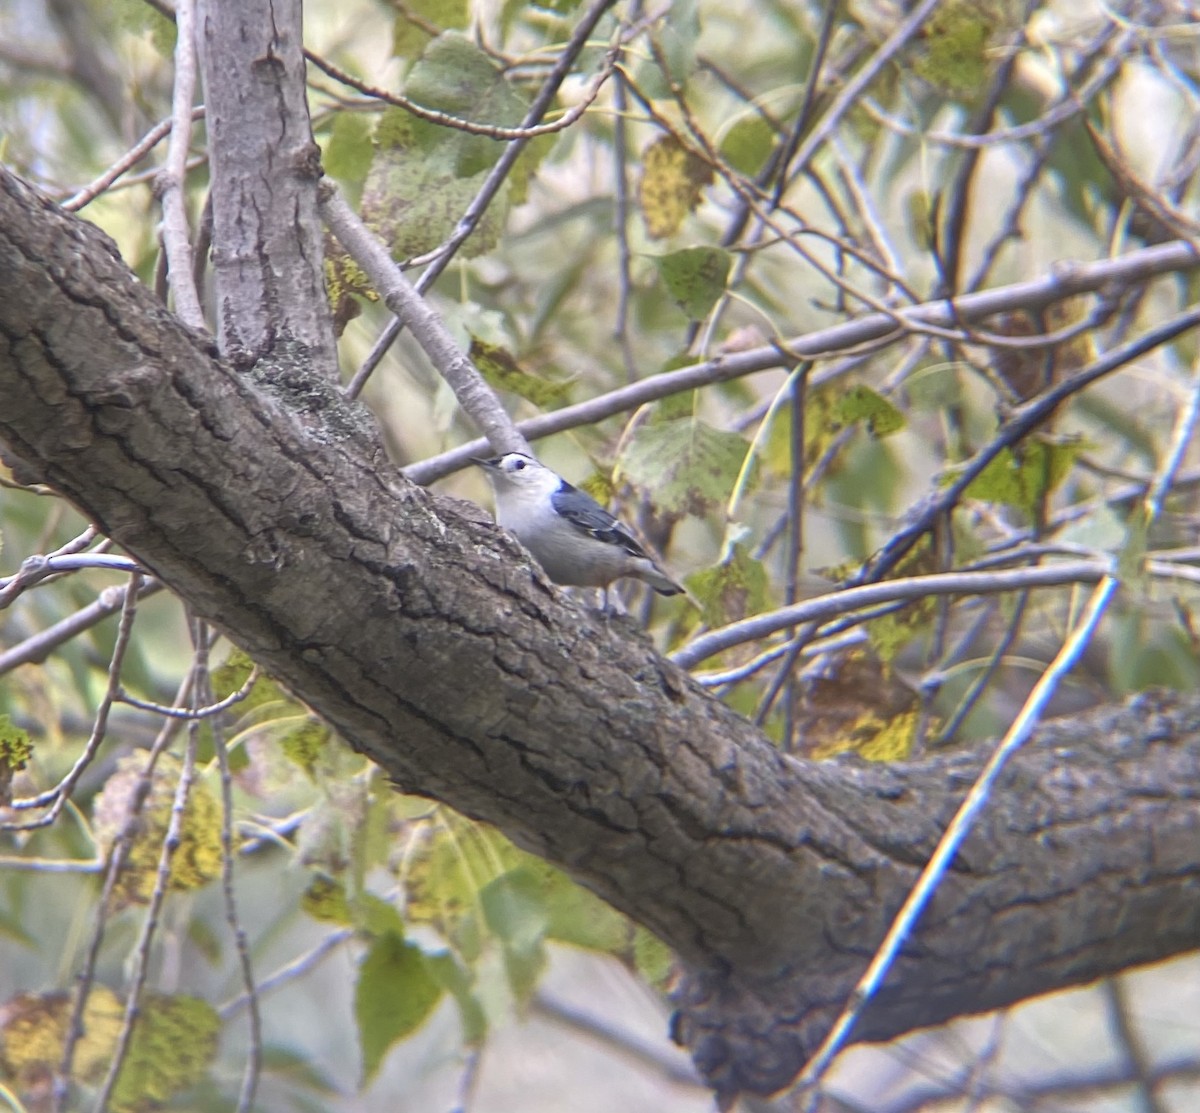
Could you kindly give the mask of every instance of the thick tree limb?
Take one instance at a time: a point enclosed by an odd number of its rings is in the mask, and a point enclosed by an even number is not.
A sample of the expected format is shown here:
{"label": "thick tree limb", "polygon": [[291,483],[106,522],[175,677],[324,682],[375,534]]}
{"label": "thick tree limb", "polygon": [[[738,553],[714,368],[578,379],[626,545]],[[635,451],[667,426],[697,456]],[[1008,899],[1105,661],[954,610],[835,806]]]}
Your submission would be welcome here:
{"label": "thick tree limb", "polygon": [[[372,758],[405,790],[439,798],[553,860],[668,941],[684,961],[677,1032],[719,1091],[771,1091],[788,1083],[823,1034],[980,764],[978,755],[958,752],[903,766],[794,762],[630,632],[580,611],[547,583],[510,539],[459,503],[433,497],[383,462],[363,412],[327,396],[321,413],[298,413],[297,399],[312,400],[299,368],[294,398],[276,375],[267,387],[215,360],[208,339],[181,326],[128,272],[103,234],[41,201],[11,176],[0,176],[0,438],[29,470],[60,490]],[[1149,698],[1047,728],[1019,757],[858,1033],[878,1039],[1200,946],[1200,701]]]}
{"label": "thick tree limb", "polygon": [[317,212],[317,185],[321,175],[319,150],[313,139],[305,92],[301,0],[241,0],[237,3],[200,0],[198,44],[203,65],[209,159],[212,172],[213,264],[216,281],[215,315],[222,353],[240,370],[254,366],[268,356],[275,360],[304,358],[331,384],[337,379],[337,350],[324,286],[322,229]]}

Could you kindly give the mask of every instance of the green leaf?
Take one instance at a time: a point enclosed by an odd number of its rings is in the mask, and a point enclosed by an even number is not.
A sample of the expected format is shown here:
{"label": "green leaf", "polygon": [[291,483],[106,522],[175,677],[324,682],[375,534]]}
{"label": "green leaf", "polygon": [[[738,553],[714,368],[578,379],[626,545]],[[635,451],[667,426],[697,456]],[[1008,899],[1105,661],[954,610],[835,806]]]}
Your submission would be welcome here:
{"label": "green leaf", "polygon": [[652,99],[671,97],[671,82],[683,89],[696,67],[697,46],[701,32],[698,0],[672,0],[669,19],[662,22],[655,37],[666,65],[667,73],[663,72],[656,60],[648,59],[638,66],[635,76],[635,82],[645,95]]}
{"label": "green leaf", "polygon": [[924,49],[916,59],[913,67],[916,73],[945,93],[961,95],[977,94],[986,81],[989,65],[988,45],[994,27],[989,20],[994,14],[987,11],[987,6],[974,0],[952,0],[934,11],[922,28]]}
{"label": "green leaf", "polygon": [[[1042,499],[1056,488],[1066,478],[1083,447],[1082,440],[1054,442],[1042,439],[1025,441],[1015,450],[1004,448],[966,488],[965,497],[1000,503],[1020,509],[1031,515],[1035,513]],[[944,482],[952,481],[954,472],[949,472]]]}
{"label": "green leaf", "polygon": [[464,29],[469,25],[469,8],[467,0],[404,0],[393,25],[393,36],[392,51],[394,56],[404,58],[415,57],[429,42],[432,34],[425,28],[431,25],[443,30]]}
{"label": "green leaf", "polygon": [[634,964],[636,969],[648,983],[659,988],[664,988],[672,973],[674,962],[674,956],[668,947],[644,927],[638,926],[635,931],[633,950]]}
{"label": "green leaf", "polygon": [[304,1089],[332,1097],[338,1094],[338,1087],[332,1079],[313,1063],[308,1056],[292,1048],[269,1044],[264,1044],[262,1056],[262,1066],[275,1082],[285,1081],[290,1087]]}
{"label": "green leaf", "polygon": [[480,901],[486,923],[502,944],[507,977],[514,996],[520,1001],[527,1002],[531,997],[546,963],[544,940],[547,924],[546,911],[540,895],[538,879],[533,871],[517,868],[493,880],[480,892]]}
{"label": "green leaf", "polygon": [[487,1033],[487,1019],[483,1008],[474,991],[474,983],[470,972],[456,961],[448,951],[426,956],[431,974],[438,982],[455,1000],[459,1010],[463,1041],[466,1045],[474,1047],[481,1045]]}
{"label": "green leaf", "polygon": [[540,894],[538,879],[533,871],[518,867],[494,879],[480,891],[480,900],[486,923],[495,934],[508,945],[525,948],[537,945],[544,936],[546,928],[546,910]]}
{"label": "green leaf", "polygon": [[671,297],[692,320],[703,319],[725,291],[732,264],[732,256],[726,251],[712,247],[693,247],[655,258],[654,262]]}
{"label": "green leaf", "polygon": [[640,426],[630,438],[620,459],[620,468],[632,482],[652,492],[658,510],[675,514],[691,513],[701,515],[709,508],[727,501],[743,465],[748,447],[743,438],[736,434],[719,431],[697,419],[686,418]]}
{"label": "green leaf", "polygon": [[856,385],[841,396],[834,409],[835,420],[845,425],[861,421],[866,423],[871,435],[877,437],[886,437],[904,428],[907,421],[903,413],[884,397],[865,385]]}
{"label": "green leaf", "polygon": [[15,725],[9,715],[0,715],[0,778],[24,768],[33,752],[33,744],[27,731]]}
{"label": "green leaf", "polygon": [[374,868],[387,863],[394,846],[393,819],[396,815],[398,798],[380,769],[375,769],[371,775],[366,794],[366,813],[354,836],[352,845],[353,861],[352,875],[356,886],[362,888],[368,873]]}
{"label": "green leaf", "polygon": [[1145,561],[1148,549],[1149,525],[1149,517],[1147,507],[1142,503],[1135,508],[1129,516],[1125,541],[1121,546],[1118,559],[1118,575],[1126,591],[1135,589],[1139,592],[1144,592],[1148,584],[1148,576]]}
{"label": "green leaf", "polygon": [[404,922],[399,912],[392,903],[370,892],[364,891],[354,898],[351,904],[351,910],[354,922],[361,931],[370,936],[379,937],[386,935],[404,936]]}
{"label": "green leaf", "polygon": [[579,947],[619,956],[627,948],[633,926],[627,918],[600,898],[575,882],[560,870],[540,860],[529,868],[538,871],[541,885],[541,895],[547,914],[546,936]]}
{"label": "green leaf", "polygon": [[431,972],[428,960],[420,948],[393,933],[386,933],[377,937],[361,963],[355,991],[354,1007],[362,1051],[364,1084],[374,1077],[386,1053],[394,1043],[412,1034],[427,1020],[443,994],[443,988]]}
{"label": "green leaf", "polygon": [[720,145],[720,151],[725,160],[738,172],[748,176],[754,176],[761,170],[772,150],[775,140],[775,131],[761,115],[755,113],[743,117],[729,129]]}
{"label": "green leaf", "polygon": [[[376,153],[363,190],[363,219],[391,245],[396,258],[405,258],[434,248],[449,236],[504,148],[498,140],[426,121],[397,108],[385,111],[376,128]],[[431,41],[410,73],[404,93],[422,106],[479,124],[508,127],[519,124],[528,106],[493,60],[461,34],[450,31]],[[507,212],[508,186],[491,205],[464,249],[467,256],[488,251],[496,244]]]}
{"label": "green leaf", "polygon": [[370,168],[374,153],[371,138],[371,124],[369,118],[361,113],[345,111],[338,114],[334,120],[330,136],[323,148],[322,164],[326,173],[344,183],[360,184],[364,181]]}
{"label": "green leaf", "polygon": [[[680,419],[691,419],[697,411],[699,400],[699,392],[693,390],[676,393],[654,403],[647,418],[648,423],[660,423]],[[667,371],[681,367],[693,365],[696,361],[691,358],[688,362],[676,364],[674,359],[660,370]]]}
{"label": "green leaf", "polygon": [[176,43],[176,29],[174,20],[152,6],[136,0],[111,0],[110,10],[116,17],[117,26],[134,35],[148,31],[150,42],[161,57],[167,59],[172,57]]}
{"label": "green leaf", "polygon": [[[527,108],[527,102],[509,84],[502,69],[493,59],[462,34],[453,31],[442,34],[431,42],[413,67],[405,84],[405,95],[420,105],[480,124],[511,126],[518,125]],[[479,154],[469,172],[494,163],[502,151],[502,145],[495,140],[429,124],[440,140],[458,138],[463,148]]]}
{"label": "green leaf", "polygon": [[514,393],[542,409],[553,409],[569,401],[572,381],[552,381],[532,374],[522,369],[512,355],[502,347],[488,343],[472,335],[469,355],[484,378],[493,388]]}

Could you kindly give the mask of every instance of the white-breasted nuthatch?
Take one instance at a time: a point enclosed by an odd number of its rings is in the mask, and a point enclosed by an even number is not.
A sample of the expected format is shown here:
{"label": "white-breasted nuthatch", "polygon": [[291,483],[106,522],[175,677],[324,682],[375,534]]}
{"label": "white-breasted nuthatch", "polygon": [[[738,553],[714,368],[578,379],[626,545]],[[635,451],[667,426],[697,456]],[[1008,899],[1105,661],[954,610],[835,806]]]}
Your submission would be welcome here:
{"label": "white-breasted nuthatch", "polygon": [[491,459],[474,458],[490,480],[496,495],[496,521],[515,535],[536,558],[550,579],[562,585],[605,588],[618,578],[631,577],[643,580],[662,595],[680,594],[685,590],[668,576],[644,550],[622,523],[592,498],[531,457],[513,452]]}

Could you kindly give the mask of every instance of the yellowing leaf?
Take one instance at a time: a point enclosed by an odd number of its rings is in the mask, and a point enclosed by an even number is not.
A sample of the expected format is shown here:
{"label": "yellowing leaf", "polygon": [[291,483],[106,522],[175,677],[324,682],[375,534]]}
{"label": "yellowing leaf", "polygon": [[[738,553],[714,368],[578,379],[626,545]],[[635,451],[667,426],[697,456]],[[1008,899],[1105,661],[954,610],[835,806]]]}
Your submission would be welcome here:
{"label": "yellowing leaf", "polygon": [[810,689],[803,734],[806,757],[824,759],[846,752],[854,752],[870,760],[889,761],[902,760],[910,755],[920,719],[920,710],[915,693],[907,686],[872,653],[857,651],[843,658],[832,673],[815,680]]}
{"label": "yellowing leaf", "polygon": [[347,926],[352,923],[352,916],[344,885],[325,875],[318,875],[312,879],[301,897],[300,906],[308,915],[319,921]]}
{"label": "yellowing leaf", "polygon": [[650,145],[643,157],[643,173],[640,186],[640,202],[648,236],[654,239],[666,238],[678,231],[687,215],[698,205],[703,188],[713,181],[712,168],[690,152],[671,136],[663,136]]}
{"label": "yellowing leaf", "polygon": [[173,1096],[198,1084],[204,1077],[215,1057],[221,1021],[213,1007],[201,999],[182,995],[146,994],[142,998],[129,1050],[118,1076],[110,1105],[116,1113],[146,1113],[163,1107]]}
{"label": "yellowing leaf", "polygon": [[469,356],[487,382],[494,388],[514,393],[542,409],[552,409],[569,401],[572,383],[568,381],[554,381],[542,378],[522,369],[513,355],[498,345],[494,345],[472,336]]}
{"label": "yellowing leaf", "polygon": [[765,610],[767,591],[767,574],[761,562],[753,559],[743,545],[735,544],[729,558],[714,567],[702,570],[687,577],[686,584],[690,593],[700,605],[704,623],[715,628]]}
{"label": "yellowing leaf", "polygon": [[[0,1072],[21,1091],[35,1091],[45,1084],[61,1063],[65,1031],[73,1008],[72,997],[63,991],[47,994],[25,993],[6,1001],[0,1011],[4,1023],[0,1031]],[[82,1082],[94,1084],[102,1079],[111,1061],[122,1024],[124,1007],[113,991],[102,985],[93,985],[85,1005],[82,1036],[74,1052],[74,1075]]]}
{"label": "yellowing leaf", "polygon": [[965,95],[976,93],[983,87],[988,71],[987,47],[996,13],[988,11],[988,5],[972,0],[953,0],[938,7],[924,24],[922,31],[924,50],[915,61],[914,70],[923,78],[947,93]]}
{"label": "yellowing leaf", "polygon": [[657,269],[671,297],[692,320],[699,320],[706,316],[725,290],[733,258],[728,252],[712,247],[693,247],[655,258]]}
{"label": "yellowing leaf", "polygon": [[10,783],[12,773],[23,769],[33,752],[33,745],[27,731],[15,725],[9,715],[0,715],[0,802],[4,802],[5,798],[3,792]]}
{"label": "yellowing leaf", "polygon": [[436,821],[428,825],[417,847],[407,858],[405,911],[408,922],[432,924],[462,954],[469,959],[477,955],[482,945],[482,926],[479,920],[479,891],[496,877],[521,862],[524,856],[506,839],[491,828],[470,822],[439,808]]}
{"label": "yellowing leaf", "polygon": [[280,741],[282,752],[294,763],[312,777],[332,738],[332,730],[321,721],[308,717],[301,725],[287,732]]}
{"label": "yellowing leaf", "polygon": [[652,492],[656,507],[661,511],[679,515],[687,513],[702,514],[709,508],[726,502],[739,475],[747,450],[746,440],[736,434],[719,431],[696,419],[684,418],[640,426],[630,438],[619,461],[621,471],[634,483]]}
{"label": "yellowing leaf", "polygon": [[[133,834],[113,893],[119,903],[147,903],[154,889],[161,850],[168,829],[176,786],[183,764],[170,754],[160,755],[151,779],[151,784],[133,828]],[[184,891],[200,887],[220,875],[222,849],[220,839],[220,806],[204,782],[193,782],[185,808],[179,844],[171,858],[169,888]],[[107,857],[116,838],[126,829],[132,809],[140,798],[139,786],[147,763],[147,751],[138,751],[121,759],[94,803],[94,822],[97,841]]]}
{"label": "yellowing leaf", "polygon": [[810,756],[816,760],[826,759],[846,752],[855,752],[866,760],[888,762],[902,761],[910,756],[919,719],[919,712],[914,710],[891,718],[883,718],[871,711],[865,711],[857,718],[847,724],[843,734],[810,751]]}

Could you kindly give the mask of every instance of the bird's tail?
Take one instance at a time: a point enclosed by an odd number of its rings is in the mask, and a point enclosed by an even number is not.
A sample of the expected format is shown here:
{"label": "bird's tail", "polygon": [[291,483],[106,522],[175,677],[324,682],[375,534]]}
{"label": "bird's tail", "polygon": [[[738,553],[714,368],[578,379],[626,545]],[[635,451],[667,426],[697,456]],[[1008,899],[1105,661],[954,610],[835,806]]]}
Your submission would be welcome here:
{"label": "bird's tail", "polygon": [[671,578],[653,561],[646,559],[642,563],[637,573],[638,577],[648,584],[658,593],[665,596],[670,596],[685,593],[685,588]]}

